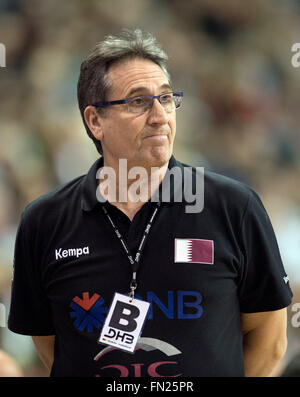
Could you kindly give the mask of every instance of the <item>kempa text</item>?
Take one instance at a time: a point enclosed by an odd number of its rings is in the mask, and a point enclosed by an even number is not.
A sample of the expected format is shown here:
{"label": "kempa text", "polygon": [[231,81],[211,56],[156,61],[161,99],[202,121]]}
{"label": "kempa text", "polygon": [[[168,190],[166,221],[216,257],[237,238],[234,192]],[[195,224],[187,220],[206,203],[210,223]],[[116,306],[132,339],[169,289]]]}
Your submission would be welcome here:
{"label": "kempa text", "polygon": [[55,250],[55,256],[56,260],[64,258],[71,256],[76,256],[77,258],[82,255],[86,255],[89,254],[89,248],[87,245],[86,247],[80,248],[63,249],[61,248]]}

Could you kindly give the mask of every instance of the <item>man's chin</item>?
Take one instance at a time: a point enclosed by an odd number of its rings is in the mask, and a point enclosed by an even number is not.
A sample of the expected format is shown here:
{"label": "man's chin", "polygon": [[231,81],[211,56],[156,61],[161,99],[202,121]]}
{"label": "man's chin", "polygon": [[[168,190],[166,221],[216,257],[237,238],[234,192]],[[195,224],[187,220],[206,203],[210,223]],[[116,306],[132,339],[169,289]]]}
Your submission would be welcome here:
{"label": "man's chin", "polygon": [[167,150],[161,148],[155,147],[147,155],[143,156],[141,167],[142,166],[146,167],[144,168],[157,167],[162,167],[168,163],[170,159],[172,153]]}

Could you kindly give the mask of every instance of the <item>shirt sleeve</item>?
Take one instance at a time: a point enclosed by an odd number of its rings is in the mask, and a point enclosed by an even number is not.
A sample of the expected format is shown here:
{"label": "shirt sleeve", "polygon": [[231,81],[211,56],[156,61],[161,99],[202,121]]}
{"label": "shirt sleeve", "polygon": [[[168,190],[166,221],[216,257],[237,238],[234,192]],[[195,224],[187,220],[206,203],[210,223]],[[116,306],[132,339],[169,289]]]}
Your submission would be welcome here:
{"label": "shirt sleeve", "polygon": [[240,310],[246,313],[278,310],[287,306],[291,303],[293,295],[289,285],[288,278],[283,265],[275,234],[268,215],[259,197],[254,191],[250,190],[250,194],[246,211],[245,211],[240,234],[243,263],[239,288]]}
{"label": "shirt sleeve", "polygon": [[24,214],[22,214],[21,220],[18,229],[15,243],[14,262],[10,309],[8,320],[8,328],[13,332],[25,335],[41,336],[46,335],[55,335],[55,330],[52,321],[51,307],[41,282],[40,277],[41,272],[37,265],[40,265],[34,255],[36,240],[35,234],[29,231],[28,222],[26,224]]}

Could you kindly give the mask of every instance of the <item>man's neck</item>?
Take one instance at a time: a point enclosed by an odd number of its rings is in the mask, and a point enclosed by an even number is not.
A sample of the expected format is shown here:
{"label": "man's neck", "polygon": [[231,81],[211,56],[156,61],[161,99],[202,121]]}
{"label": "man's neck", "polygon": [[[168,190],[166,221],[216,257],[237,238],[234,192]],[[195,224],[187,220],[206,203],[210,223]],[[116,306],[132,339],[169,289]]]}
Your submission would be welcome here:
{"label": "man's neck", "polygon": [[[111,172],[115,173],[115,181],[109,184],[108,179],[99,178],[99,186],[101,194],[106,200],[126,214],[131,221],[140,209],[151,197],[155,193],[163,179],[168,169],[168,163],[165,164],[159,167],[150,167],[146,168],[142,167],[127,167],[127,162],[120,160],[117,168],[116,166],[110,167]],[[104,169],[109,166],[104,161]]]}

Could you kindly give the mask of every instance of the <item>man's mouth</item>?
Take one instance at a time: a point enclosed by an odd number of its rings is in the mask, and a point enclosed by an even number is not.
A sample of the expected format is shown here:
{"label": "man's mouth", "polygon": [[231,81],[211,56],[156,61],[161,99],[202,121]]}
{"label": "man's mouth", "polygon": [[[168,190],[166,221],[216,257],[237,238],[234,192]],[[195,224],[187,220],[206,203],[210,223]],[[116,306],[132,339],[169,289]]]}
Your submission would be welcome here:
{"label": "man's mouth", "polygon": [[168,131],[160,131],[162,132],[157,132],[149,133],[145,134],[144,138],[147,139],[147,138],[151,138],[164,139],[168,137],[169,133]]}

